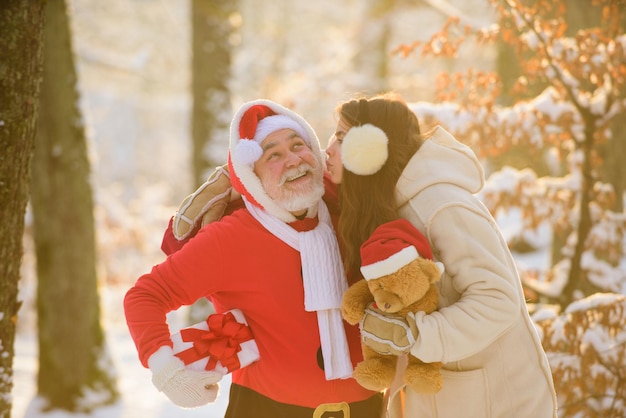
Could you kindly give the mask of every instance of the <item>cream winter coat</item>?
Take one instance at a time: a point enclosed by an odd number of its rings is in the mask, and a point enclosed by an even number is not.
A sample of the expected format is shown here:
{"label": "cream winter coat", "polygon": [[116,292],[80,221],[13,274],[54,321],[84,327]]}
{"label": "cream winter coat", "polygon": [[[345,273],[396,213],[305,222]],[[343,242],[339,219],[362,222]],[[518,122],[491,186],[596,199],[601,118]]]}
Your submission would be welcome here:
{"label": "cream winter coat", "polygon": [[[494,219],[475,195],[484,185],[484,172],[474,153],[441,127],[437,127],[433,136],[427,140],[412,158],[397,183],[396,194],[401,216],[409,220],[428,237],[436,259],[444,263],[445,272],[439,284],[439,310],[429,315],[423,313],[416,318],[420,336],[410,353],[426,362],[443,362],[444,387],[437,395],[419,395],[407,388],[392,393],[388,417],[499,418],[503,417],[534,418],[556,417],[556,396],[548,362],[533,324],[528,314],[519,277],[513,259]],[[404,416],[400,409],[404,397]]]}

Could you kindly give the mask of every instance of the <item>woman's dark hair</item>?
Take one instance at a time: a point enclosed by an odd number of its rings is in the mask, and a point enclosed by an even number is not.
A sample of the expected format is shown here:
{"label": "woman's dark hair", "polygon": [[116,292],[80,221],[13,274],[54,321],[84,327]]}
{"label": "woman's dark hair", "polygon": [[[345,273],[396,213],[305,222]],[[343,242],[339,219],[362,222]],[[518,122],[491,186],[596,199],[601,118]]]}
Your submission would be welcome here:
{"label": "woman's dark hair", "polygon": [[383,130],[388,138],[388,157],[382,168],[372,175],[357,175],[343,168],[342,181],[339,187],[339,199],[341,210],[339,221],[339,235],[344,248],[344,263],[348,274],[357,273],[360,266],[360,246],[373,232],[375,228],[384,223],[398,218],[395,196],[395,185],[408,162],[421,146],[422,141],[418,119],[401,97],[393,93],[388,93],[368,98],[353,99],[339,105],[336,110],[337,115],[352,127],[371,124]]}

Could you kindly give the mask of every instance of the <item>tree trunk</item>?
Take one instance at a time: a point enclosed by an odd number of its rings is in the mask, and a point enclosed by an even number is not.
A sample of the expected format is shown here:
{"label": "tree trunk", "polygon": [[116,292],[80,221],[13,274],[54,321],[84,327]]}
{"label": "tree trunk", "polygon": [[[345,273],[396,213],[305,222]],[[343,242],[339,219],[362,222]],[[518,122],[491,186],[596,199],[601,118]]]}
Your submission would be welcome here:
{"label": "tree trunk", "polygon": [[592,152],[594,148],[594,135],[596,118],[589,112],[585,112],[582,116],[585,128],[585,139],[582,145],[583,160],[581,170],[581,175],[582,181],[580,193],[580,201],[579,205],[580,209],[579,219],[577,227],[577,240],[571,262],[567,283],[562,292],[560,300],[561,307],[564,309],[574,300],[575,292],[589,286],[585,271],[582,266],[582,257],[584,252],[587,248],[587,239],[592,227],[592,222],[590,208],[590,204],[593,200],[593,189],[595,180],[592,168]]}
{"label": "tree trunk", "polygon": [[[201,0],[191,0],[192,28],[192,91],[193,101],[191,125],[192,129],[192,160],[193,180],[196,188],[206,181],[208,176],[217,165],[224,164],[226,160],[230,117],[231,112],[229,82],[231,71],[231,39],[235,29],[230,20],[231,15],[238,9],[238,1],[212,2]],[[201,322],[214,310],[212,304],[206,299],[200,299],[192,307],[189,313],[191,323]],[[217,151],[220,155],[215,155],[219,140],[225,144],[223,152]]]}
{"label": "tree trunk", "polygon": [[354,70],[359,76],[355,89],[369,95],[381,93],[389,90],[388,82],[389,76],[389,45],[391,34],[391,28],[393,24],[388,17],[389,13],[395,6],[396,0],[373,1],[369,0],[367,5],[366,16],[362,23],[357,35],[357,52],[354,57]]}
{"label": "tree trunk", "polygon": [[[613,210],[619,214],[624,210],[623,197],[626,190],[626,170],[623,163],[623,156],[626,155],[626,123],[623,116],[619,116],[611,123],[612,137],[606,144],[598,147],[604,163],[601,168],[602,180],[613,185],[617,198]],[[601,5],[590,2],[580,2],[576,0],[566,0],[566,16],[568,24],[567,36],[574,36],[579,29],[594,27],[600,27],[603,22],[603,18]],[[626,26],[626,12],[622,11],[621,16],[617,17],[620,22],[621,20],[622,27]]]}
{"label": "tree trunk", "polygon": [[191,4],[192,8],[192,36],[193,40],[192,69],[192,90],[193,98],[192,121],[192,141],[193,180],[197,186],[203,183],[214,167],[226,161],[226,146],[222,155],[210,155],[209,147],[213,139],[223,139],[224,144],[228,144],[228,133],[231,107],[230,102],[230,93],[228,85],[230,74],[233,26],[229,18],[238,8],[237,1],[211,2],[200,0],[193,0]]}
{"label": "tree trunk", "polygon": [[47,22],[44,35],[44,76],[41,88],[40,114],[33,165],[32,200],[38,281],[37,304],[39,335],[39,357],[38,394],[47,401],[50,408],[87,412],[98,406],[112,403],[117,397],[114,378],[110,374],[112,368],[104,348],[104,336],[100,321],[100,307],[97,289],[93,203],[84,127],[78,106],[77,81],[71,44],[70,30],[65,1],[49,1],[47,7]]}
{"label": "tree trunk", "polygon": [[626,122],[623,116],[615,119],[611,124],[612,138],[603,146],[602,153],[604,163],[602,169],[603,181],[610,183],[613,187],[616,195],[615,205],[613,209],[616,213],[621,213],[624,209],[624,194],[626,191],[626,169],[624,166],[624,156],[626,156]]}
{"label": "tree trunk", "polygon": [[45,11],[45,1],[24,1],[0,0],[0,48],[2,59],[0,66],[0,238],[0,313],[0,394],[0,418],[10,418],[12,402],[14,345],[17,319],[20,303],[17,298],[23,249],[24,216],[28,198],[30,178],[30,166],[33,150],[39,90],[41,78],[42,39]]}

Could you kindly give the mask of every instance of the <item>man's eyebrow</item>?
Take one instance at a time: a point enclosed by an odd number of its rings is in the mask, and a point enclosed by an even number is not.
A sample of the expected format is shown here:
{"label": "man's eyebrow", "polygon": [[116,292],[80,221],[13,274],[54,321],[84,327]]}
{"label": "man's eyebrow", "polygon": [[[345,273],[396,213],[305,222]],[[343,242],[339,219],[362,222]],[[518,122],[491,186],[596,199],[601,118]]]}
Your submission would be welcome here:
{"label": "man's eyebrow", "polygon": [[276,142],[269,142],[265,144],[262,147],[263,152],[264,152],[273,147],[276,146]]}
{"label": "man's eyebrow", "polygon": [[[268,142],[263,145],[262,148],[263,152],[264,152],[273,147],[277,145],[278,144],[274,141],[270,142]],[[295,138],[301,138],[299,134],[294,131],[292,131],[288,138],[289,140],[293,140]]]}

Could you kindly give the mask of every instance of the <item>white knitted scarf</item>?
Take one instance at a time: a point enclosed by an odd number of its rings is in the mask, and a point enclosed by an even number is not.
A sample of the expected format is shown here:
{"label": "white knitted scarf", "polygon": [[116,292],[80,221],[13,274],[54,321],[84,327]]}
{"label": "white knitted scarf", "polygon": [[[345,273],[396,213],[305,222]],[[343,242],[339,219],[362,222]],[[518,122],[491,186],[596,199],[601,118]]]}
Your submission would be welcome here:
{"label": "white knitted scarf", "polygon": [[318,208],[318,225],[311,231],[298,232],[287,224],[247,201],[244,196],[244,202],[248,210],[268,231],[299,252],[301,256],[305,303],[305,311],[316,311],[317,315],[326,380],[348,378],[352,376],[352,367],[347,340],[340,310],[342,298],[348,287],[336,237],[333,230],[330,215],[325,203],[321,199]]}

